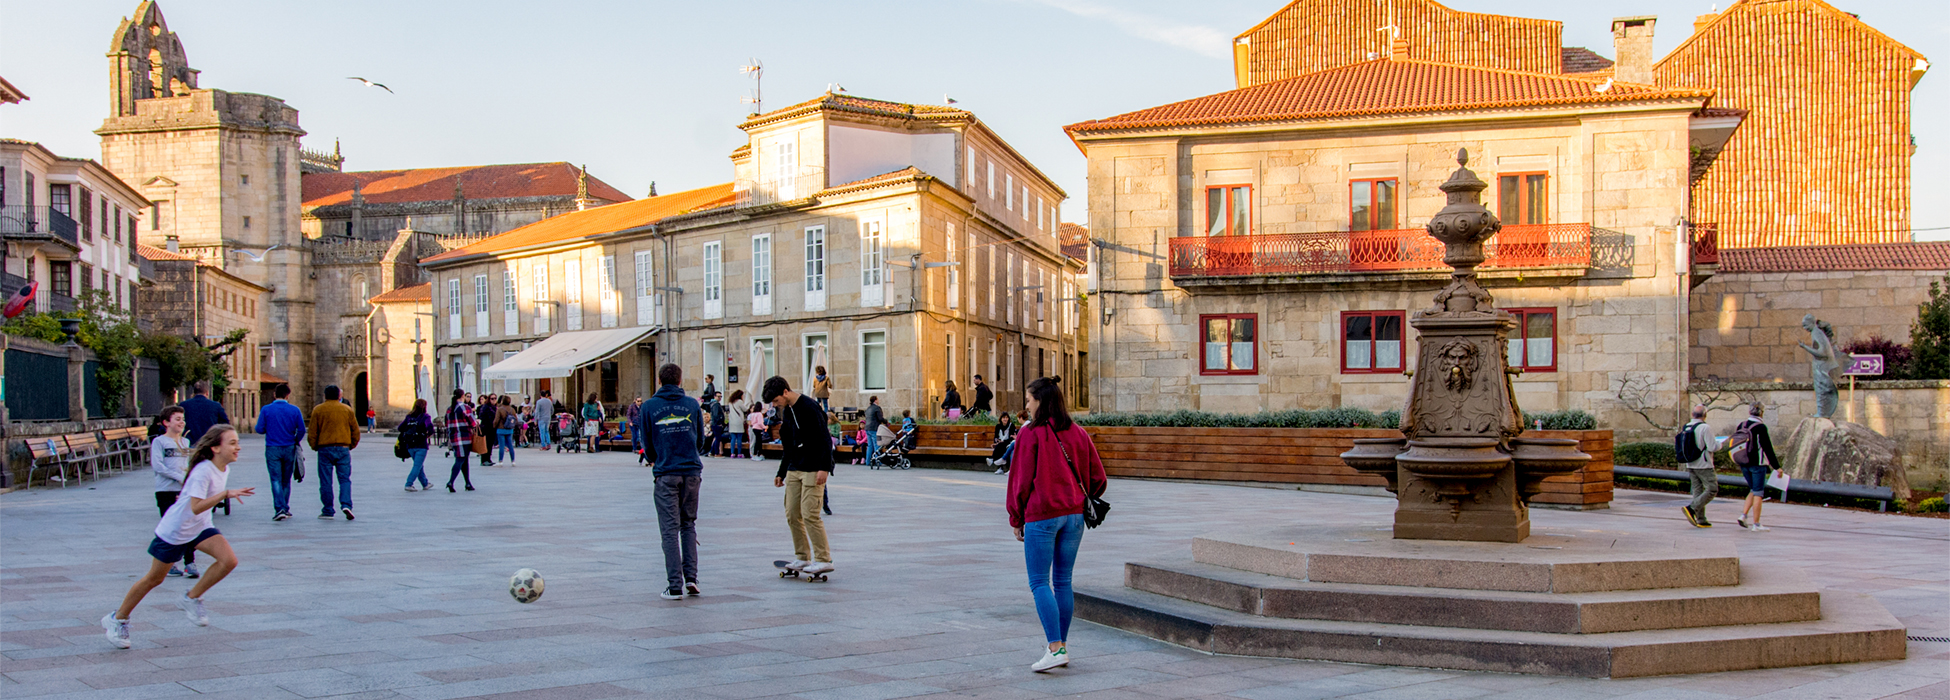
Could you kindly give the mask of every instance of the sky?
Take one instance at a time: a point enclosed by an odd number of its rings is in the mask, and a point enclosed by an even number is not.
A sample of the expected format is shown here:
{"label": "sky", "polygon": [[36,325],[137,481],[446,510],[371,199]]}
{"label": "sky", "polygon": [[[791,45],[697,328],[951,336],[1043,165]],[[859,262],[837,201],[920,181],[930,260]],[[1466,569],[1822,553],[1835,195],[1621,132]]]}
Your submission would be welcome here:
{"label": "sky", "polygon": [[[835,83],[862,97],[939,104],[948,96],[976,114],[1067,191],[1063,220],[1085,221],[1085,159],[1062,132],[1061,126],[1231,89],[1230,39],[1281,8],[1282,0],[989,0],[668,2],[541,2],[506,0],[340,0],[324,3],[253,0],[163,0],[164,17],[183,42],[201,87],[274,95],[300,110],[306,148],[329,151],[338,139],[353,171],[561,160],[588,166],[591,174],[635,197],[646,193],[652,180],[663,193],[730,181],[729,152],[745,141],[739,129],[753,85],[738,66],[762,60],[764,105],[775,108],[814,98]],[[134,13],[136,0],[0,0],[0,73],[32,99],[0,108],[0,136],[37,141],[65,156],[99,157],[97,128],[109,109],[106,52],[119,19]],[[1570,3],[1559,0],[1448,0],[1453,9],[1562,20],[1565,42],[1611,57],[1611,17],[1659,15],[1655,47],[1662,56],[1690,34],[1692,18],[1713,8],[1713,2],[1666,0]],[[1914,226],[1919,240],[1950,240],[1950,63],[1923,78],[1912,94]],[[1932,59],[1950,62],[1950,3],[1939,0],[1833,0],[1833,4]],[[392,87],[394,94],[345,79],[359,75]]]}

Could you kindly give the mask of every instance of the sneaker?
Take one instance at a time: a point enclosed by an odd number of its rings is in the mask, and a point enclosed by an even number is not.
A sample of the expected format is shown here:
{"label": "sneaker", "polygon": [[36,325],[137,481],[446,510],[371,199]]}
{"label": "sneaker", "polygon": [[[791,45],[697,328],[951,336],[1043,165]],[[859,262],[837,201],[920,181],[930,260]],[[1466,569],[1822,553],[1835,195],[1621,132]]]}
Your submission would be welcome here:
{"label": "sneaker", "polygon": [[415,492],[419,490],[419,488],[412,485],[408,485],[403,488],[407,492]]}
{"label": "sneaker", "polygon": [[183,568],[183,574],[185,578],[192,579],[200,578],[200,572],[192,563],[186,563]]}
{"label": "sneaker", "polygon": [[1682,511],[1687,519],[1693,526],[1698,527],[1700,522],[1699,519],[1690,506],[1682,506]]}
{"label": "sneaker", "polygon": [[129,624],[128,620],[115,620],[113,611],[105,615],[101,620],[107,639],[118,648],[127,649],[131,647]]}
{"label": "sneaker", "polygon": [[685,598],[685,593],[681,588],[673,586],[660,593],[660,597],[666,600],[678,600]]}
{"label": "sneaker", "polygon": [[1740,527],[1744,529],[1752,529],[1752,526],[1745,520],[1743,515],[1743,517],[1737,519],[1737,522]]}
{"label": "sneaker", "polygon": [[1067,647],[1051,651],[1047,650],[1042,659],[1030,666],[1033,672],[1043,672],[1059,666],[1066,666],[1068,662]]}
{"label": "sneaker", "polygon": [[172,565],[167,574],[170,577],[180,577],[184,576],[184,572],[178,567]]}
{"label": "sneaker", "polygon": [[351,521],[355,519],[355,516],[350,508],[342,508],[341,512],[346,520]]}
{"label": "sneaker", "polygon": [[805,569],[811,562],[801,560],[793,560],[787,567],[789,570],[798,571]]}
{"label": "sneaker", "polygon": [[685,584],[685,593],[689,596],[701,596],[701,590],[696,581],[687,581]]}
{"label": "sneaker", "polygon": [[286,520],[292,517],[289,512],[281,511],[275,514],[274,513],[273,522]]}
{"label": "sneaker", "polygon": [[814,562],[808,564],[801,569],[802,573],[815,574],[829,572],[835,569],[831,562]]}
{"label": "sneaker", "polygon": [[1755,523],[1750,526],[1749,529],[1751,531],[1755,531],[1762,532],[1769,531],[1772,529],[1765,526]]}
{"label": "sneaker", "polygon": [[178,599],[177,604],[185,613],[187,618],[198,626],[208,626],[208,615],[203,603],[200,598],[191,598],[186,593]]}
{"label": "sneaker", "polygon": [[320,519],[326,519],[330,520],[335,518],[335,513],[329,512],[324,512],[317,517]]}
{"label": "sneaker", "polygon": [[1006,467],[1002,468],[999,468],[995,470],[994,474],[999,475],[1005,475],[1008,473],[1008,469]]}
{"label": "sneaker", "polygon": [[1702,518],[1697,521],[1696,525],[1701,528],[1710,528],[1714,526],[1709,522],[1703,518]]}

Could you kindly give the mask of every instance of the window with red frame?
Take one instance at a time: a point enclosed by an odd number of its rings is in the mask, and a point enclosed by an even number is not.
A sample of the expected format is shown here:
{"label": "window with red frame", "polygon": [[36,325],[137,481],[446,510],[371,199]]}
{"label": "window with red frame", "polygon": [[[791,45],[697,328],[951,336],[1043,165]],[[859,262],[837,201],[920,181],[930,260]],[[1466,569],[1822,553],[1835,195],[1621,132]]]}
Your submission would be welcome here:
{"label": "window with red frame", "polygon": [[1547,205],[1548,177],[1545,172],[1501,174],[1498,179],[1499,218],[1504,225],[1548,224]]}
{"label": "window with red frame", "polygon": [[1207,236],[1247,235],[1251,233],[1251,187],[1247,185],[1227,185],[1207,187]]}
{"label": "window with red frame", "polygon": [[1403,369],[1405,311],[1346,311],[1342,313],[1341,331],[1343,351],[1342,358],[1342,372],[1350,374],[1369,373],[1401,373]]}
{"label": "window with red frame", "polygon": [[1205,315],[1200,317],[1203,341],[1201,345],[1201,375],[1216,375],[1257,374],[1257,343],[1256,314],[1237,314],[1233,315]]}
{"label": "window with red frame", "polygon": [[1350,180],[1350,231],[1388,230],[1397,228],[1396,203],[1397,180],[1392,178],[1355,180]]}
{"label": "window with red frame", "polygon": [[1555,371],[1557,346],[1555,334],[1557,311],[1553,308],[1507,309],[1518,322],[1508,341],[1508,365],[1530,371]]}

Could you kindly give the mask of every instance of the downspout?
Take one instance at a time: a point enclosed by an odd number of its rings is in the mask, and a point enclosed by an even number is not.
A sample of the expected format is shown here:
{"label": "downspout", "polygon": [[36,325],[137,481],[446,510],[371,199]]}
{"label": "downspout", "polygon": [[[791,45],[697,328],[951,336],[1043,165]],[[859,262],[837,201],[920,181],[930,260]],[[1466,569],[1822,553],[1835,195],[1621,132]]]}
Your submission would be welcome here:
{"label": "downspout", "polygon": [[[654,289],[664,301],[664,312],[663,325],[671,333],[669,357],[665,362],[682,365],[681,341],[676,326],[676,317],[677,307],[670,298],[671,293],[663,289]],[[670,236],[662,230],[660,225],[652,224],[652,234],[662,239],[664,250],[663,262],[666,271],[663,284],[654,286],[661,287],[675,287],[674,270],[672,261],[673,243]]]}

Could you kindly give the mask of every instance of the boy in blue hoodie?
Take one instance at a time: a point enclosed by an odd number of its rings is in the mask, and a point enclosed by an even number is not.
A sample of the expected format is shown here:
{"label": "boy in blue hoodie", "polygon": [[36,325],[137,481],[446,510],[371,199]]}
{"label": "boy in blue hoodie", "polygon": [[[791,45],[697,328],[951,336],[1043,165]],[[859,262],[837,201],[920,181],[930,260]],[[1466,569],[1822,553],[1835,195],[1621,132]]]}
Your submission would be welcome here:
{"label": "boy in blue hoodie", "polygon": [[643,404],[635,427],[646,456],[653,464],[654,496],[662,542],[668,585],[661,597],[669,601],[702,594],[697,582],[697,542],[694,525],[697,518],[702,466],[700,450],[704,440],[703,417],[698,401],[685,395],[681,387],[682,371],[677,364],[665,364],[658,371],[659,390]]}

